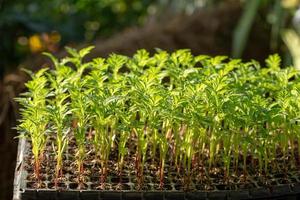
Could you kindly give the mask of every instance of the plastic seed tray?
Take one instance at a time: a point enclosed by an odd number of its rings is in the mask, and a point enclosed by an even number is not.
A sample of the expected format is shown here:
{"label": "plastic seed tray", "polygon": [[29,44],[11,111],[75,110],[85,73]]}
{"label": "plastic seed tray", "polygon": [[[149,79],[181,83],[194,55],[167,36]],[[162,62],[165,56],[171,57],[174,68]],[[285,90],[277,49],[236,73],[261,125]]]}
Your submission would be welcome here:
{"label": "plastic seed tray", "polygon": [[[13,200],[153,200],[190,200],[213,199],[294,199],[300,199],[300,181],[296,175],[288,178],[288,183],[281,183],[280,178],[273,177],[271,183],[268,187],[261,185],[259,181],[254,178],[242,186],[238,183],[231,183],[229,187],[223,184],[218,184],[212,181],[209,188],[205,188],[204,185],[193,177],[188,190],[184,190],[183,186],[176,178],[176,174],[166,172],[163,191],[159,189],[159,185],[153,176],[145,175],[143,188],[137,189],[134,173],[130,168],[125,168],[120,184],[120,176],[112,174],[108,175],[104,189],[99,187],[99,174],[92,172],[86,174],[85,181],[82,189],[78,189],[78,185],[74,173],[66,171],[64,177],[60,182],[56,190],[52,181],[49,181],[54,174],[44,175],[42,178],[41,188],[37,189],[34,186],[35,183],[29,178],[32,173],[32,166],[25,161],[28,156],[28,144],[23,138],[19,142],[17,163],[15,172],[14,193]],[[48,167],[54,169],[54,165],[50,163]],[[150,167],[145,167],[146,171],[151,170]],[[91,166],[85,166],[87,167],[94,168]]]}

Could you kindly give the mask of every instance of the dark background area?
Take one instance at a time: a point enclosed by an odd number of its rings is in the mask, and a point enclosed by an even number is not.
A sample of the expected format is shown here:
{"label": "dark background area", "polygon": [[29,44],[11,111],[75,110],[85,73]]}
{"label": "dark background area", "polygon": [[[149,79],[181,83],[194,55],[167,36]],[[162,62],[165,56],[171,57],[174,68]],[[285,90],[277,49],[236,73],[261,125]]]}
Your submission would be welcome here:
{"label": "dark background area", "polygon": [[137,49],[144,48],[153,53],[156,47],[170,51],[182,48],[190,48],[194,54],[225,55],[241,58],[245,60],[255,59],[261,62],[271,53],[279,53],[283,58],[285,65],[296,63],[298,58],[295,49],[300,51],[300,48],[297,43],[300,20],[298,9],[299,5],[299,0],[257,0],[253,1],[227,0],[220,1],[216,0],[77,0],[0,0],[0,117],[0,160],[5,162],[0,165],[0,200],[12,199],[14,169],[17,147],[16,131],[12,128],[16,126],[18,115],[18,106],[13,99],[20,93],[24,91],[24,83],[28,78],[19,69],[23,67],[33,70],[49,65],[49,61],[40,52],[47,51],[61,57],[65,55],[64,46],[71,46],[77,48],[92,45],[96,46],[87,59],[99,56],[106,56],[113,52],[131,56]]}

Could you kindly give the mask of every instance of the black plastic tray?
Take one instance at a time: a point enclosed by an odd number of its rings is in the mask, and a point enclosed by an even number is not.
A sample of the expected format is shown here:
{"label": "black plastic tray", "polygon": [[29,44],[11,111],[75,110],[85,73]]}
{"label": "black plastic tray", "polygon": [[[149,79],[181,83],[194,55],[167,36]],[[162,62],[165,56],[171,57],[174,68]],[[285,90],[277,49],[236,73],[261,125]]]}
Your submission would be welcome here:
{"label": "black plastic tray", "polygon": [[270,187],[272,188],[258,188],[246,190],[232,191],[228,190],[220,191],[198,191],[194,192],[174,191],[116,191],[90,190],[64,190],[42,189],[30,189],[26,188],[25,183],[26,174],[24,170],[23,163],[26,143],[25,139],[19,139],[18,154],[16,165],[14,185],[14,191],[13,200],[203,200],[211,199],[220,200],[255,199],[281,199],[283,200],[288,199],[295,200],[300,199],[300,183],[296,184],[286,184]]}

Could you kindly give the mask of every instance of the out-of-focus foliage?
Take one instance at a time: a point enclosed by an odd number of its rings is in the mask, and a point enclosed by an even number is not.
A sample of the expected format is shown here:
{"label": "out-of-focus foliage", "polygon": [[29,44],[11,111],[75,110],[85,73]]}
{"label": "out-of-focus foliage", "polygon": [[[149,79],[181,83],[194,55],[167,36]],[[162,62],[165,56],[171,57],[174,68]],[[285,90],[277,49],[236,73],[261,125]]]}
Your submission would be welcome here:
{"label": "out-of-focus foliage", "polygon": [[31,53],[38,53],[44,51],[55,52],[58,48],[67,44],[82,42],[91,42],[97,37],[107,37],[127,27],[143,24],[147,19],[149,15],[154,15],[164,19],[170,17],[169,13],[186,13],[190,14],[200,7],[214,7],[220,3],[231,3],[242,4],[244,11],[240,19],[232,19],[237,21],[237,26],[233,35],[232,52],[232,56],[237,57],[241,57],[245,48],[249,42],[248,38],[254,22],[256,20],[270,28],[270,47],[275,53],[279,50],[287,49],[282,38],[283,33],[286,28],[294,28],[299,36],[300,28],[300,10],[297,18],[296,11],[299,6],[300,0],[67,0],[0,0],[0,77],[5,68],[11,68],[15,66],[25,57]]}
{"label": "out-of-focus foliage", "polygon": [[0,35],[1,39],[0,48],[0,77],[5,68],[10,68],[15,66],[30,53],[38,53],[44,51],[48,51],[55,52],[61,46],[72,43],[81,42],[90,42],[98,36],[104,37],[108,37],[116,32],[128,27],[144,23],[149,15],[159,15],[164,16],[168,13],[191,13],[197,8],[205,6],[218,1],[214,0],[114,0],[0,0]]}
{"label": "out-of-focus foliage", "polygon": [[28,52],[38,52],[46,50],[53,51],[60,45],[72,42],[85,41],[91,41],[97,36],[107,36],[127,26],[141,24],[145,19],[148,13],[150,5],[154,4],[157,1],[149,0],[50,0],[0,0],[0,34],[1,38],[0,49],[0,69],[11,66],[19,60]]}
{"label": "out-of-focus foliage", "polygon": [[257,12],[262,1],[263,0],[254,0],[250,1],[245,2],[245,9],[244,13],[243,13],[234,33],[233,38],[233,42],[232,49],[233,47],[232,53],[234,57],[240,57],[247,43],[247,39],[250,32],[251,27],[255,19]]}
{"label": "out-of-focus foliage", "polygon": [[293,30],[291,29],[287,29],[289,30],[285,30],[283,34],[283,39],[288,48],[293,59],[293,63],[296,69],[300,70],[300,38],[298,34]]}
{"label": "out-of-focus foliage", "polygon": [[[248,36],[253,25],[254,21],[258,19],[263,22],[270,26],[270,47],[272,51],[277,52],[285,48],[284,45],[287,45],[291,52],[290,44],[283,43],[287,41],[286,36],[282,37],[286,29],[289,28],[300,30],[300,16],[297,17],[297,11],[299,16],[300,0],[250,0],[248,1],[240,1],[244,2],[243,7],[244,11],[238,23],[234,32],[233,39],[232,52],[232,56],[237,57],[241,57],[246,46],[248,41]],[[295,60],[293,51],[291,53],[294,60]],[[291,43],[291,35],[289,34],[289,40]],[[296,34],[293,38],[297,37],[297,32],[293,32]],[[262,10],[263,15],[259,14]],[[300,45],[299,47],[298,51],[300,51]]]}
{"label": "out-of-focus foliage", "polygon": [[158,0],[158,7],[157,5],[158,11],[165,12],[166,10],[170,12],[177,13],[185,13],[190,14],[194,12],[197,9],[201,7],[205,7],[214,6],[218,3],[221,2],[228,2],[231,0]]}

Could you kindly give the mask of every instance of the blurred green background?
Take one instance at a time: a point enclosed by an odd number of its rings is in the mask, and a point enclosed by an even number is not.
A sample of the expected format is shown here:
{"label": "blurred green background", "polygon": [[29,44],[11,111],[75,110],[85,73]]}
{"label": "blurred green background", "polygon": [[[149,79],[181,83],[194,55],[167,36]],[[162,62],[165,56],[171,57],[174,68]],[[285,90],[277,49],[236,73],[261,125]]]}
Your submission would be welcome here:
{"label": "blurred green background", "polygon": [[149,12],[149,8],[156,2],[151,0],[58,0],[2,0],[0,6],[0,33],[1,38],[0,49],[1,66],[2,73],[8,69],[13,68],[27,56],[31,53],[37,53],[43,51],[55,51],[60,47],[70,43],[87,42],[94,40],[96,36],[108,37],[112,34],[126,27],[134,25],[140,25],[144,22],[145,18]]}
{"label": "blurred green background", "polygon": [[[247,39],[254,21],[257,20],[270,30],[269,35],[269,39],[270,47],[272,51],[288,52],[295,48],[290,46],[295,42],[289,42],[289,40],[297,41],[295,32],[284,33],[289,29],[300,30],[300,16],[296,17],[299,0],[218,0],[126,0],[53,0],[49,1],[45,0],[1,0],[0,3],[0,75],[2,76],[4,72],[13,69],[29,55],[45,51],[49,51],[56,52],[61,46],[77,43],[88,43],[94,40],[98,37],[107,38],[125,28],[144,25],[150,17],[156,17],[157,20],[165,17],[166,13],[191,15],[196,9],[201,8],[216,7],[219,3],[228,4],[239,4],[242,8],[242,13],[239,19],[232,18],[236,21],[236,27],[232,34],[232,46],[228,47],[232,49],[231,56],[240,57],[243,55],[243,51],[249,42]],[[295,56],[293,52],[291,56]]]}

